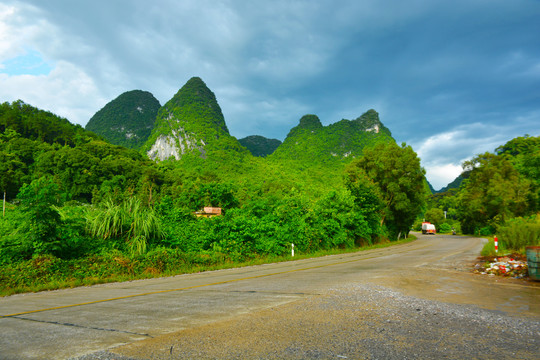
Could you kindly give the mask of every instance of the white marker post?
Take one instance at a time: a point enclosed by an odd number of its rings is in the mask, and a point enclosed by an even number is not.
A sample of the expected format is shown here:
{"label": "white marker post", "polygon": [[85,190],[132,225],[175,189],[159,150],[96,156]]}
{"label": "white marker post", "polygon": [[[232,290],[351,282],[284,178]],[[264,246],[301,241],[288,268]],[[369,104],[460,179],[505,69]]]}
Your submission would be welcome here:
{"label": "white marker post", "polygon": [[498,253],[498,239],[496,235],[495,236],[494,238],[495,252]]}
{"label": "white marker post", "polygon": [[291,244],[292,248],[292,257],[294,257],[294,244]]}

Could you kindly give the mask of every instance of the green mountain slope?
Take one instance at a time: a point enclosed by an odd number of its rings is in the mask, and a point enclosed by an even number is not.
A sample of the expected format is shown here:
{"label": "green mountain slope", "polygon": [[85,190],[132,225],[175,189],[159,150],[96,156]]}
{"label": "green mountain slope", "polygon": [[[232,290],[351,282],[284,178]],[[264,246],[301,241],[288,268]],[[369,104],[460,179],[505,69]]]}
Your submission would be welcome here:
{"label": "green mountain slope", "polygon": [[291,159],[307,164],[340,164],[347,163],[362,154],[363,148],[381,142],[395,141],[392,137],[390,130],[384,126],[380,120],[377,111],[371,110],[354,120],[343,120],[324,127],[316,115],[306,115],[300,119],[300,123],[290,131],[285,140],[269,158],[273,161]]}
{"label": "green mountain slope", "polygon": [[120,145],[130,148],[138,149],[144,144],[150,135],[152,129],[160,106],[159,101],[149,92],[138,90],[133,90],[122,94],[107,104],[92,117],[86,125],[86,129],[92,131],[101,136],[113,144]]}
{"label": "green mountain slope", "polygon": [[193,77],[181,88],[173,98],[160,108],[151,134],[143,149],[151,159],[165,160],[171,158],[178,160],[186,156],[204,159],[215,156],[224,156],[235,153],[248,154],[247,150],[238,143],[237,139],[230,135],[221,110],[213,93],[199,77]]}
{"label": "green mountain slope", "polygon": [[265,157],[271,154],[280,146],[282,142],[277,139],[270,139],[262,136],[256,135],[252,135],[238,140],[242,146],[246,147],[250,151],[252,155],[259,157]]}

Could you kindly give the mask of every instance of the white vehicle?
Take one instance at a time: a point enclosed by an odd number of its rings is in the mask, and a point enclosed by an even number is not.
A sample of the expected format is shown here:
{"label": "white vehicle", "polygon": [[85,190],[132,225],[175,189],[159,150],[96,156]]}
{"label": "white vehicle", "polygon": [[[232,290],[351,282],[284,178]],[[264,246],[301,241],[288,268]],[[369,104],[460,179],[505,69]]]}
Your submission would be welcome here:
{"label": "white vehicle", "polygon": [[425,234],[436,234],[436,230],[435,225],[432,224],[428,222],[423,222],[422,225],[422,233]]}

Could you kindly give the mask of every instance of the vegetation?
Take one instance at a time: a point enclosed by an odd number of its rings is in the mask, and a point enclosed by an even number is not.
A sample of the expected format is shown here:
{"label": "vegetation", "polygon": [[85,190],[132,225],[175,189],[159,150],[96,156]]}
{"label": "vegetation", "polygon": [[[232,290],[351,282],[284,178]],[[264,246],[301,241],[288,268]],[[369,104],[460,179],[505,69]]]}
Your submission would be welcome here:
{"label": "vegetation", "polygon": [[403,144],[401,147],[391,142],[386,144],[379,144],[372,148],[365,149],[364,156],[353,162],[349,168],[349,179],[355,181],[358,176],[354,171],[361,171],[363,175],[359,178],[364,182],[371,181],[382,204],[381,222],[388,230],[392,238],[400,238],[402,234],[407,234],[417,216],[425,205],[425,172],[420,166],[420,160],[410,146]]}

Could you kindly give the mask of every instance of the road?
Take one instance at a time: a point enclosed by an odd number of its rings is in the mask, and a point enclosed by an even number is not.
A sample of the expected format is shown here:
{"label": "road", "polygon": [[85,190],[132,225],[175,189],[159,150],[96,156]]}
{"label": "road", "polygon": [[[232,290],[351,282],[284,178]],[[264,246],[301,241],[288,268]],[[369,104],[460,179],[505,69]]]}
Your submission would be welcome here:
{"label": "road", "polygon": [[418,240],[407,244],[355,253],[227,270],[6,297],[0,299],[0,359],[118,359],[237,358],[436,358],[540,358],[540,284],[529,281],[497,278],[473,274],[470,270],[484,240],[466,237],[421,235]]}

